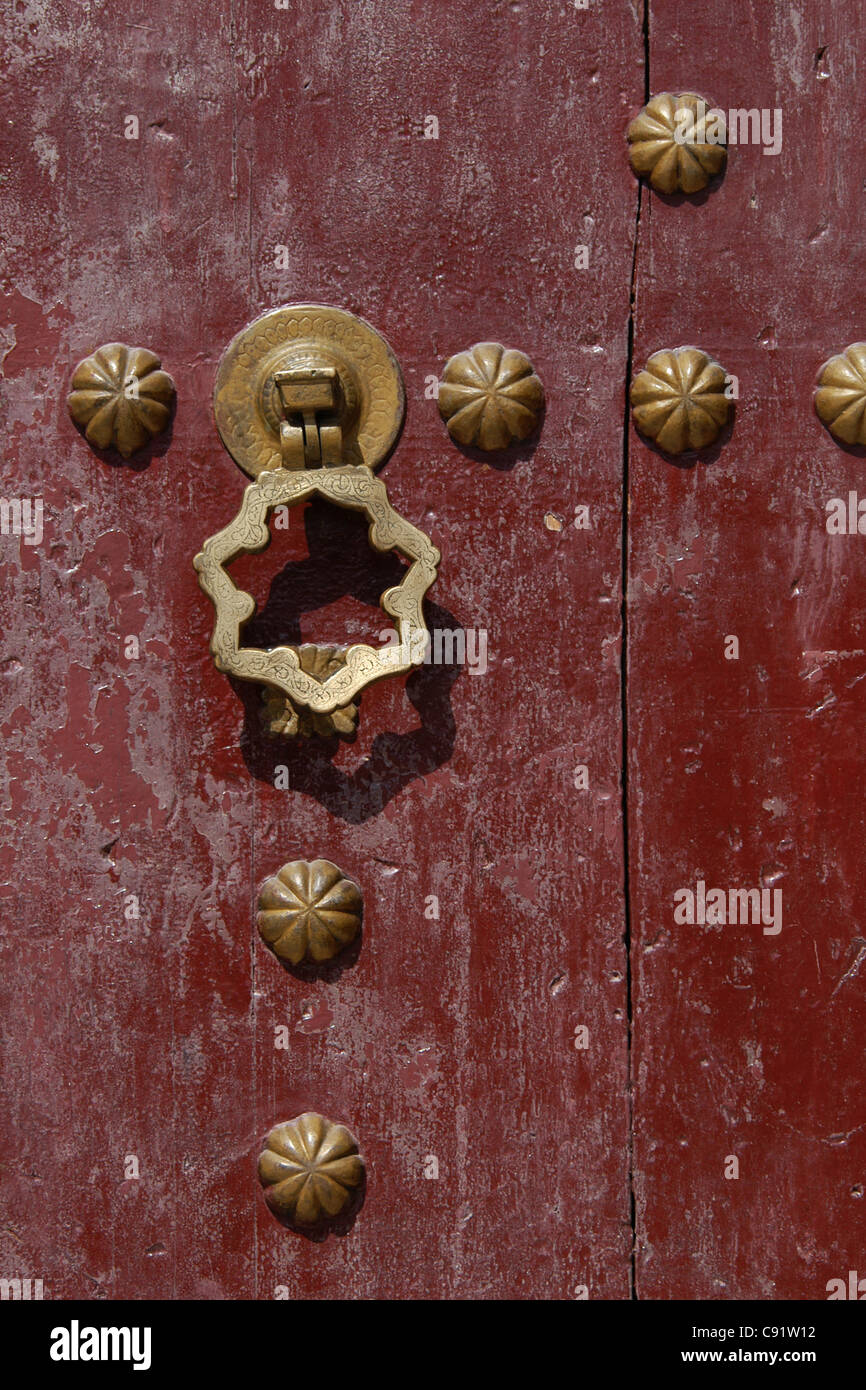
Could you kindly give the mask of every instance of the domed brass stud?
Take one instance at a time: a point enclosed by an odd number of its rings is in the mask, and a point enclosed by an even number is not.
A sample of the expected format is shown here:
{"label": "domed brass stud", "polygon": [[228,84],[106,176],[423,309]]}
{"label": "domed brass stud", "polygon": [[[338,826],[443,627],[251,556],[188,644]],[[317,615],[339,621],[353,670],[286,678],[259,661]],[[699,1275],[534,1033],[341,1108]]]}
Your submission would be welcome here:
{"label": "domed brass stud", "polygon": [[692,194],[701,190],[725,168],[727,135],[726,123],[723,113],[695,93],[674,94],[666,92],[653,96],[629,127],[626,135],[630,146],[630,163],[635,174],[649,181],[656,191],[666,194],[682,193]]}
{"label": "domed brass stud", "polygon": [[630,398],[636,427],[668,454],[677,455],[687,451],[705,449],[715,441],[731,417],[733,402],[727,393],[729,378],[723,367],[702,350],[693,346],[655,352],[631,385]]}
{"label": "domed brass stud", "polygon": [[262,940],[281,961],[296,965],[304,961],[320,964],[332,959],[354,941],[360,931],[362,919],[362,894],[359,886],[330,861],[317,859],[311,862],[300,860],[284,864],[278,873],[265,881],[259,893],[257,923]]}
{"label": "domed brass stud", "polygon": [[444,368],[438,396],[439,411],[452,438],[464,446],[472,446],[488,451],[504,449],[514,441],[524,441],[538,429],[544,404],[544,389],[528,357],[521,351],[506,348],[498,342],[482,342],[450,358]]}
{"label": "domed brass stud", "polygon": [[99,449],[115,448],[126,459],[164,431],[169,421],[175,390],[171,377],[161,369],[160,359],[148,349],[109,342],[78,363],[72,378],[72,390],[66,402],[72,420],[85,430],[85,436],[91,445]]}
{"label": "domed brass stud", "polygon": [[820,369],[814,399],[816,412],[823,423],[837,440],[849,445],[866,445],[866,343],[857,342],[849,345],[842,353],[830,358]]}
{"label": "domed brass stud", "polygon": [[356,1201],[365,1176],[365,1165],[356,1141],[347,1129],[314,1112],[307,1112],[288,1122],[277,1125],[268,1136],[258,1162],[258,1174],[268,1206],[275,1216],[286,1225],[308,1229],[325,1227],[351,1211],[353,1196]]}

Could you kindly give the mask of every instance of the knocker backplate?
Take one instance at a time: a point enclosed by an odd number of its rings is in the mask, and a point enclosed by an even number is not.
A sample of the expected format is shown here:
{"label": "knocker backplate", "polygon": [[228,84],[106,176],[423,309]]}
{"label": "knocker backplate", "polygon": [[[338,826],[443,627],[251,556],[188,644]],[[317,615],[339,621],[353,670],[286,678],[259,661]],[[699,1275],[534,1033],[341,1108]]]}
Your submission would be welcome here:
{"label": "knocker backplate", "polygon": [[277,371],[307,366],[333,366],[339,376],[345,408],[342,424],[342,460],[345,465],[376,468],[383,462],[396,442],[402,423],[405,405],[402,374],[389,345],[369,323],[344,310],[322,305],[289,305],[267,312],[238,333],[226,350],[219,365],[214,390],[215,419],[224,445],[243,471],[252,477],[283,467],[280,448],[280,410],[274,380]]}
{"label": "knocker backplate", "polygon": [[[267,470],[245,490],[240,512],[228,526],[207,541],[194,561],[201,585],[214,604],[217,615],[210,647],[219,671],[277,689],[301,707],[326,715],[352,701],[365,687],[384,677],[401,674],[424,661],[428,632],[423,613],[423,598],[435,579],[440,555],[427,536],[399,515],[390,504],[384,484],[365,466],[304,470]],[[242,553],[256,553],[266,548],[271,539],[267,518],[274,506],[299,504],[318,493],[340,507],[363,511],[370,522],[369,536],[372,547],[381,552],[397,550],[412,562],[401,584],[385,591],[379,600],[384,611],[395,620],[399,644],[374,648],[365,644],[352,645],[345,651],[345,664],[322,683],[303,670],[297,650],[286,645],[267,650],[243,647],[239,631],[255,610],[255,599],[235,586],[224,566]]]}

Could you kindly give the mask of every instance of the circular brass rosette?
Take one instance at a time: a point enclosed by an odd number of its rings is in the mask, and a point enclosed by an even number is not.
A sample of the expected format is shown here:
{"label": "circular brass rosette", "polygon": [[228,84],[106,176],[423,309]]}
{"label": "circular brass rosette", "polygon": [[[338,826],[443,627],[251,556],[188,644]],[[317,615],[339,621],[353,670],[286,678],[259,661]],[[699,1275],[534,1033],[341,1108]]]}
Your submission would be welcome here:
{"label": "circular brass rosette", "polygon": [[159,357],[148,349],[117,343],[101,345],[95,352],[78,363],[72,378],[72,390],[67,399],[67,406],[72,420],[85,431],[85,437],[93,447],[103,449],[113,447],[127,460],[167,428],[176,391],[172,378],[162,369]]}
{"label": "circular brass rosette", "polygon": [[854,342],[824,363],[820,370],[814,399],[815,409],[820,419],[837,441],[852,446],[866,446],[866,343]]}
{"label": "circular brass rosette", "polygon": [[523,442],[539,428],[544,405],[544,390],[529,358],[519,350],[506,348],[499,342],[482,342],[451,357],[446,363],[439,386],[438,405],[440,414],[452,438],[461,444],[489,451],[504,449],[514,441]]}
{"label": "circular brass rosette", "polygon": [[258,1162],[258,1173],[268,1207],[284,1225],[303,1229],[326,1228],[342,1216],[346,1216],[360,1202],[365,1175],[365,1165],[356,1141],[348,1129],[315,1112],[306,1112],[293,1120],[277,1125],[268,1135]]}
{"label": "circular brass rosette", "polygon": [[355,941],[361,929],[363,901],[360,887],[355,881],[346,877],[338,866],[328,860],[317,859],[310,862],[301,860],[288,862],[262,884],[258,900],[257,926],[262,939],[279,960],[294,966],[307,962],[317,966],[332,960]]}
{"label": "circular brass rosette", "polygon": [[339,377],[342,399],[342,463],[376,469],[386,458],[396,441],[403,421],[405,401],[401,370],[387,342],[368,322],[346,311],[328,306],[298,304],[269,311],[241,330],[228,346],[219,364],[214,391],[214,411],[221,440],[236,462],[251,478],[282,466],[280,439],[280,407],[275,378],[277,372],[306,367],[333,368]]}
{"label": "circular brass rosette", "polygon": [[663,92],[652,97],[629,126],[627,134],[632,169],[637,176],[648,180],[657,193],[692,195],[699,192],[724,170],[727,158],[727,130],[723,113],[697,94]]}
{"label": "circular brass rosette", "polygon": [[[426,535],[399,515],[390,504],[384,484],[365,466],[265,471],[245,491],[239,514],[222,530],[207,540],[194,562],[201,586],[215,606],[215,624],[210,646],[217,668],[229,675],[279,690],[294,706],[324,716],[349,705],[365,687],[385,677],[403,674],[424,661],[428,634],[423,612],[423,598],[435,579],[440,554]],[[284,645],[266,651],[241,645],[241,629],[257,607],[252,596],[236,588],[225,567],[240,554],[262,552],[271,540],[267,516],[277,505],[294,506],[317,494],[340,507],[363,512],[369,521],[369,541],[378,552],[398,551],[412,561],[401,584],[386,590],[379,599],[382,608],[396,623],[398,642],[377,648],[362,643],[346,648],[334,670],[322,680],[305,668],[298,650]]]}
{"label": "circular brass rosette", "polygon": [[672,455],[705,449],[714,443],[731,419],[734,404],[728,393],[729,376],[720,364],[698,347],[659,350],[649,358],[645,368],[635,376],[630,389],[630,399],[635,424],[640,432],[666,453]]}

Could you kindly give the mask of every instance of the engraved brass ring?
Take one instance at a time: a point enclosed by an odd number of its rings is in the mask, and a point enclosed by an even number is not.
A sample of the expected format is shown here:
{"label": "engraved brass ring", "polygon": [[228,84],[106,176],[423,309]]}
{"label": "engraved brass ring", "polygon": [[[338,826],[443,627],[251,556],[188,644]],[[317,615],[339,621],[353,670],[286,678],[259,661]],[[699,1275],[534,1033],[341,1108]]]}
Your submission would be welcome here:
{"label": "engraved brass ring", "polygon": [[[206,541],[193,561],[202,588],[216,608],[210,648],[219,671],[264,686],[272,734],[348,733],[358,715],[353,703],[366,687],[387,676],[403,674],[424,661],[428,638],[422,602],[436,575],[440,554],[427,536],[393,510],[384,484],[372,472],[390,450],[402,423],[404,395],[399,367],[387,344],[370,325],[343,311],[303,305],[272,311],[238,334],[223,358],[217,377],[215,412],[222,439],[238,464],[256,480],[246,488],[239,512],[227,526]],[[243,646],[241,632],[257,607],[251,595],[237,588],[226,568],[239,554],[263,552],[272,540],[267,519],[275,507],[300,505],[315,496],[366,515],[372,548],[380,552],[396,551],[410,562],[402,582],[381,594],[380,607],[394,620],[397,640],[377,648],[362,643],[340,648],[278,646],[267,650]]]}
{"label": "engraved brass ring", "polygon": [[[194,561],[202,587],[215,604],[216,620],[210,647],[219,671],[276,688],[298,705],[325,715],[352,701],[365,687],[386,676],[401,674],[423,661],[428,633],[422,610],[423,597],[435,579],[440,553],[423,533],[398,515],[390,504],[384,484],[364,466],[304,470],[277,470],[266,472],[246,489],[239,513],[230,524],[206,542]],[[379,551],[399,550],[413,561],[402,583],[381,595],[381,606],[396,622],[400,644],[376,649],[364,644],[350,646],[343,655],[344,665],[322,683],[302,671],[297,650],[285,645],[267,651],[241,646],[240,629],[256,610],[253,597],[236,588],[224,566],[240,554],[264,551],[271,539],[266,517],[276,505],[295,506],[317,493],[341,507],[363,511],[370,521],[370,543]]]}

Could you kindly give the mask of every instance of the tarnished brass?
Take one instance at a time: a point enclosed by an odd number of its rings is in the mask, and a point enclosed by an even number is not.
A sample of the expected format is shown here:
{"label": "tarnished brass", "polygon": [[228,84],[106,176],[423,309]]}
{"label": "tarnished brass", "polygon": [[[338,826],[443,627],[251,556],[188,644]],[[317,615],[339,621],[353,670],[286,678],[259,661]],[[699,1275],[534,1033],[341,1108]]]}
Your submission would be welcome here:
{"label": "tarnished brass", "polygon": [[[291,418],[311,411],[316,387],[326,381],[334,383],[333,405],[320,407],[319,424],[323,433],[339,422],[342,435],[342,454],[338,460],[326,438],[324,463],[376,468],[384,461],[397,439],[402,424],[405,403],[401,371],[389,346],[370,324],[347,311],[323,305],[288,305],[265,313],[237,334],[222,357],[213,391],[215,416],[222,442],[243,471],[255,478],[263,471],[297,466],[297,439],[286,454],[284,425],[300,429],[300,422]],[[306,400],[302,403],[298,372],[307,374]],[[305,454],[306,467],[314,460]]]}
{"label": "tarnished brass", "polygon": [[[427,536],[393,511],[384,484],[372,474],[398,432],[404,402],[399,369],[387,345],[370,326],[342,311],[306,306],[291,306],[264,316],[234,340],[220,367],[214,405],[222,438],[242,467],[257,478],[246,490],[238,516],[207,542],[194,560],[201,586],[212,600],[217,614],[210,648],[219,670],[266,687],[265,715],[271,734],[351,734],[357,720],[356,701],[366,686],[386,676],[401,674],[424,661],[428,637],[422,600],[435,578],[440,555]],[[338,648],[280,646],[266,651],[241,645],[241,628],[256,610],[253,598],[235,586],[225,567],[240,554],[262,551],[271,541],[267,517],[276,506],[296,506],[317,495],[343,508],[361,511],[368,518],[370,544],[380,552],[397,551],[412,562],[400,584],[381,594],[381,609],[396,621],[396,640],[379,648],[361,644]],[[293,335],[303,339],[306,362],[292,356]],[[246,379],[251,399],[244,403],[240,389]]]}
{"label": "tarnished brass", "polygon": [[834,356],[824,363],[819,372],[814,402],[818,416],[836,439],[848,445],[866,446],[866,343],[857,342],[850,345],[840,354]]}
{"label": "tarnished brass", "polygon": [[318,859],[311,862],[300,860],[284,864],[278,872],[263,883],[259,893],[257,923],[262,940],[280,960],[296,965],[306,960],[318,964],[331,960],[355,940],[362,925],[362,894],[359,886],[330,861]]}
{"label": "tarnished brass", "polygon": [[326,1227],[347,1210],[353,1197],[357,1197],[365,1176],[365,1165],[356,1141],[347,1129],[314,1112],[307,1112],[288,1122],[277,1125],[268,1136],[258,1162],[258,1173],[268,1207],[283,1224],[302,1228]]}
{"label": "tarnished brass", "polygon": [[525,440],[538,429],[544,404],[544,390],[529,359],[524,353],[495,342],[482,342],[450,358],[445,366],[438,393],[439,412],[451,435],[458,443],[488,451],[503,449],[515,441]]}
{"label": "tarnished brass", "polygon": [[[428,633],[423,614],[423,597],[434,581],[440,554],[427,537],[392,509],[384,485],[365,467],[267,471],[246,489],[238,516],[225,528],[207,541],[194,561],[201,586],[213,601],[217,616],[210,646],[218,669],[239,678],[271,686],[291,699],[296,708],[307,708],[315,714],[328,714],[350,704],[366,686],[387,676],[401,674],[424,661]],[[396,549],[413,560],[401,584],[386,591],[380,598],[381,608],[396,621],[399,642],[379,648],[361,644],[348,647],[337,670],[322,682],[302,668],[298,649],[284,645],[267,651],[241,646],[240,628],[253,615],[256,606],[252,596],[236,588],[225,567],[240,554],[262,551],[271,541],[266,517],[276,505],[294,506],[317,493],[339,506],[363,511],[370,523],[369,537],[374,549],[384,552]]]}
{"label": "tarnished brass", "polygon": [[99,449],[115,448],[127,459],[165,429],[169,421],[175,390],[171,377],[161,369],[160,359],[147,349],[128,346],[122,343],[110,343],[102,346],[78,364],[72,378],[72,390],[66,401],[70,415],[77,425],[85,429],[85,436],[90,444]]}
{"label": "tarnished brass", "polygon": [[636,175],[649,180],[654,189],[665,194],[683,193],[692,194],[701,190],[725,169],[727,133],[723,114],[695,93],[674,94],[665,92],[652,97],[628,128],[631,166]]}
{"label": "tarnished brass", "polygon": [[342,462],[342,418],[345,413],[338,374],[334,367],[309,367],[274,372],[274,380],[278,390],[283,417],[280,423],[281,466],[288,468],[339,466]]}
{"label": "tarnished brass", "polygon": [[704,449],[714,442],[731,417],[733,402],[727,393],[730,379],[722,366],[697,347],[684,347],[654,353],[632,383],[630,397],[635,425],[668,454],[677,455],[687,451]]}
{"label": "tarnished brass", "polygon": [[[332,714],[325,714],[294,706],[288,696],[278,690],[263,688],[262,717],[266,732],[273,737],[302,735],[308,737],[315,735],[325,738],[336,736],[347,738],[355,732],[359,715],[359,700],[337,709]],[[321,683],[345,665],[346,649],[308,644],[300,644],[297,649],[301,669]]]}

